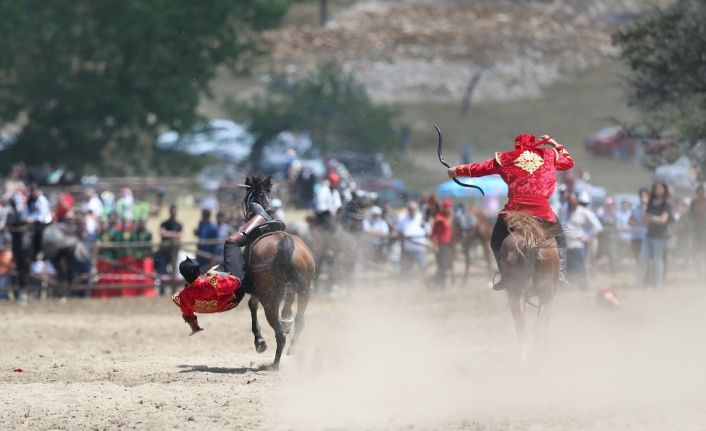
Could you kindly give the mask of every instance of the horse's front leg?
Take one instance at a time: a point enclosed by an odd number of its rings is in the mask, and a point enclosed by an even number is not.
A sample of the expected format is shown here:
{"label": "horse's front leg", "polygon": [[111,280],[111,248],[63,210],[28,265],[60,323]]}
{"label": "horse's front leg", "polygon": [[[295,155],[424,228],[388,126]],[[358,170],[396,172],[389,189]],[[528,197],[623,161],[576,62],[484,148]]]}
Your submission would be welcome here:
{"label": "horse's front leg", "polygon": [[267,302],[263,303],[263,306],[267,320],[270,325],[275,332],[276,344],[277,342],[275,357],[274,361],[270,369],[277,370],[279,367],[280,359],[286,343],[286,336],[280,318],[279,307],[281,298],[270,298]]}
{"label": "horse's front leg", "polygon": [[521,345],[521,356],[522,360],[527,360],[527,347],[525,321],[525,300],[523,295],[509,294],[509,304],[511,313],[515,323],[515,328],[518,339]]}
{"label": "horse's front leg", "polygon": [[261,329],[258,321],[257,314],[258,310],[259,300],[255,295],[251,295],[248,304],[251,313],[252,325],[252,330],[254,337],[254,342],[256,349],[257,353],[264,353],[267,349],[267,344],[261,333]]}

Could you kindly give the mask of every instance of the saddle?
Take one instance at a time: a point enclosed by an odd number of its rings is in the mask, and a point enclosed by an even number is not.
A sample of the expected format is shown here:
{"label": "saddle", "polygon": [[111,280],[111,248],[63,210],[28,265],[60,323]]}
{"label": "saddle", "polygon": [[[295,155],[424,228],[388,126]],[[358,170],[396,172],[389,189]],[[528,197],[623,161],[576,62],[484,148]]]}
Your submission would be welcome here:
{"label": "saddle", "polygon": [[250,274],[250,269],[252,249],[257,242],[261,239],[272,234],[285,231],[286,227],[285,223],[279,220],[273,220],[255,228],[249,235],[249,242],[245,245],[244,256],[245,268],[246,274]]}

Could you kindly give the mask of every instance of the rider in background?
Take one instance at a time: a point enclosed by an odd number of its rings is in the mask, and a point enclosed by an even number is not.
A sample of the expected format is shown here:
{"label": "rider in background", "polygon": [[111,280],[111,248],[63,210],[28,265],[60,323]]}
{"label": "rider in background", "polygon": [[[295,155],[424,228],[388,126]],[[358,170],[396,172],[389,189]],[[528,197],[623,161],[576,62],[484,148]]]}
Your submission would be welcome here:
{"label": "rider in background", "polygon": [[[497,262],[499,262],[501,245],[510,232],[504,219],[504,211],[518,211],[530,214],[541,220],[545,228],[549,228],[556,231],[556,239],[561,260],[561,273],[563,278],[565,273],[566,257],[566,240],[556,215],[548,202],[556,186],[556,171],[564,171],[573,167],[574,161],[565,148],[548,135],[543,135],[538,141],[534,135],[520,134],[515,138],[515,149],[507,152],[497,152],[494,158],[483,162],[455,166],[448,169],[448,177],[479,177],[498,173],[508,185],[508,201],[496,222],[491,237],[491,246]],[[494,290],[501,290],[505,288],[501,280],[493,286]],[[550,148],[540,147],[546,143]]]}

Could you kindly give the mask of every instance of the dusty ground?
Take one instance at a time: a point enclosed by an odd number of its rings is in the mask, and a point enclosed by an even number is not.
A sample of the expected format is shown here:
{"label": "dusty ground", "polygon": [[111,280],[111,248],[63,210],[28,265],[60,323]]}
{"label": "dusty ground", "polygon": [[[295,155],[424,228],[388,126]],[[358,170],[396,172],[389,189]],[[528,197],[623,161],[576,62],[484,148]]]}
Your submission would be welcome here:
{"label": "dusty ground", "polygon": [[[535,351],[528,362],[520,363],[511,320],[502,293],[489,292],[477,279],[469,286],[428,293],[405,278],[403,282],[367,281],[364,287],[336,299],[316,297],[311,306],[304,341],[296,355],[284,358],[281,373],[257,369],[271,360],[272,350],[258,356],[253,349],[247,307],[200,318],[206,331],[191,338],[175,307],[167,299],[77,300],[64,304],[37,301],[24,309],[0,304],[0,429],[136,429],[339,430],[697,430],[706,429],[706,339],[704,335],[706,289],[693,286],[669,287],[659,291],[620,291],[625,307],[617,312],[596,307],[592,293],[565,292],[556,299],[548,347]],[[270,347],[274,340],[268,328]]]}

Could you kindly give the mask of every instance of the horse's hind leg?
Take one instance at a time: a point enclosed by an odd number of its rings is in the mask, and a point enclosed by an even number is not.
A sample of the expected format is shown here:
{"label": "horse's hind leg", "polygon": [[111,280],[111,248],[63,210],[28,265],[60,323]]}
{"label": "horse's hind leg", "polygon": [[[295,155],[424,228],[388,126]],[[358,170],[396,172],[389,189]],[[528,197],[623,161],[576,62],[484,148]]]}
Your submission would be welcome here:
{"label": "horse's hind leg", "polygon": [[254,337],[254,342],[256,349],[257,353],[264,353],[267,349],[267,345],[265,340],[262,336],[260,327],[257,316],[259,300],[256,296],[251,295],[248,304],[251,313],[252,325],[252,330]]}
{"label": "horse's hind leg", "polygon": [[294,347],[305,325],[305,313],[309,302],[310,294],[310,290],[308,286],[306,288],[301,290],[298,294],[298,299],[297,312],[294,323],[295,331],[288,350],[288,355],[294,354]]}
{"label": "horse's hind leg", "polygon": [[[290,333],[293,322],[294,324],[294,320],[292,317],[292,307],[296,297],[296,291],[291,287],[289,287],[286,294],[280,320],[282,323],[285,333]],[[299,310],[296,315],[299,316]]]}
{"label": "horse's hind leg", "polygon": [[527,353],[525,321],[525,298],[521,295],[509,295],[509,303],[512,316],[515,322],[515,328],[518,339],[521,345],[521,358],[525,361],[527,358]]}
{"label": "horse's hind leg", "polygon": [[547,345],[547,334],[548,324],[550,316],[550,310],[549,303],[545,303],[545,302],[541,300],[537,308],[537,317],[535,327],[535,343],[538,350],[542,351],[546,349]]}

